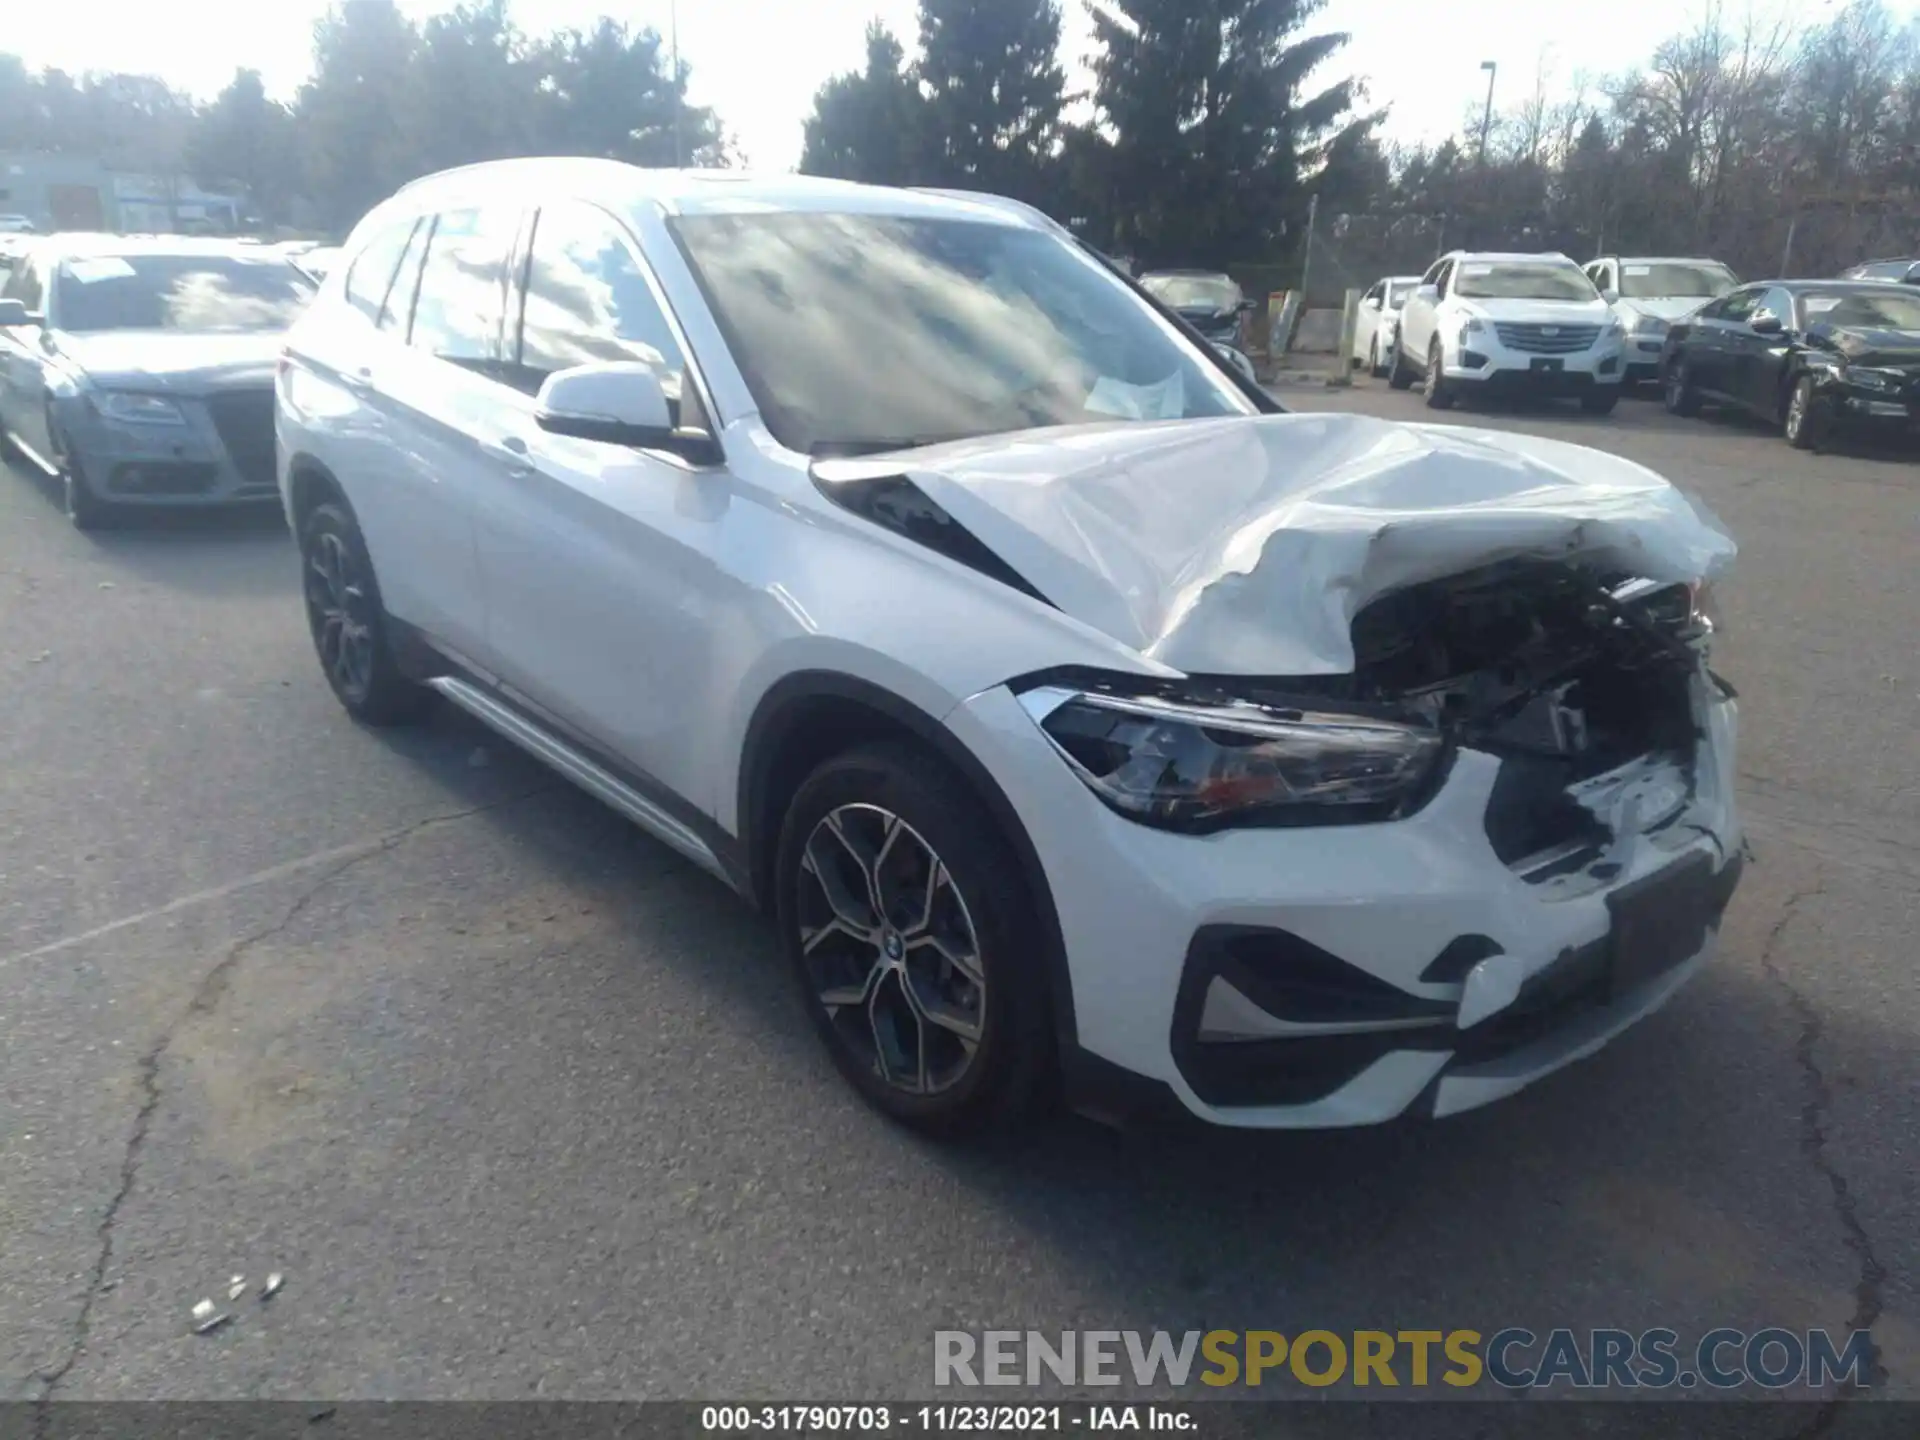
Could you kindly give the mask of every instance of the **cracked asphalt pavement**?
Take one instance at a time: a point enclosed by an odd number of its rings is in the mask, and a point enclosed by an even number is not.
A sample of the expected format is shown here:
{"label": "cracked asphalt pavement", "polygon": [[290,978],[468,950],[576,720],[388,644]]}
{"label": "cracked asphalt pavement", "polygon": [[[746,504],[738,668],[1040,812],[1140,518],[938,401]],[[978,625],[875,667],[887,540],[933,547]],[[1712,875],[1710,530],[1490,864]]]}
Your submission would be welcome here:
{"label": "cracked asphalt pavement", "polygon": [[[908,1137],[857,1105],[817,1050],[760,922],[705,876],[456,715],[390,735],[357,730],[325,692],[303,631],[291,546],[275,520],[184,518],[91,537],[67,529],[51,493],[17,470],[0,478],[0,1397],[902,1398],[929,1394],[935,1328],[1444,1328],[1872,1326],[1885,1372],[1878,1392],[1920,1398],[1920,994],[1913,947],[1920,916],[1920,463],[1871,453],[1804,457],[1746,425],[1679,421],[1635,401],[1604,422],[1557,411],[1461,418],[1573,438],[1640,459],[1704,496],[1741,541],[1720,665],[1743,693],[1743,794],[1756,853],[1711,967],[1667,1009],[1601,1053],[1504,1104],[1447,1122],[1332,1135],[1122,1135],[1063,1118],[1016,1145],[948,1151]],[[271,1305],[244,1297],[216,1335],[189,1334],[192,1303],[277,1270],[288,1282]],[[1424,418],[1416,398],[1369,387],[1285,392],[1288,403]]]}

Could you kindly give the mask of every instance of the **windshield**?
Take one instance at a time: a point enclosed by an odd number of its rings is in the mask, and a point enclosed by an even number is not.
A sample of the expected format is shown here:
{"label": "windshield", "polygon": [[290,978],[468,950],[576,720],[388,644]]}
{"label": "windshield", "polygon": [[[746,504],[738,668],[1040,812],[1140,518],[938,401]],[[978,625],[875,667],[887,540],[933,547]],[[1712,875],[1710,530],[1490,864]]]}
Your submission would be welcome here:
{"label": "windshield", "polygon": [[1825,324],[1846,328],[1920,331],[1920,296],[1904,290],[1889,288],[1882,292],[1877,289],[1870,293],[1855,289],[1831,292],[1803,292],[1800,303],[1808,325]]}
{"label": "windshield", "polygon": [[1624,298],[1716,298],[1731,291],[1738,283],[1732,272],[1720,265],[1682,262],[1622,262],[1619,293]]}
{"label": "windshield", "polygon": [[1118,419],[1173,419],[1255,412],[1253,404],[1110,273],[1068,243],[1046,232],[991,223],[857,214],[765,213],[677,217],[672,226],[771,432],[788,448],[815,454],[869,451],[1038,427]]}
{"label": "windshield", "polygon": [[59,267],[55,292],[55,318],[61,331],[82,332],[131,329],[206,332],[272,331],[287,328],[314,294],[312,281],[283,259],[270,256],[137,254],[120,256],[95,255],[69,259]]}
{"label": "windshield", "polygon": [[1494,298],[1563,301],[1591,301],[1597,297],[1597,292],[1585,274],[1570,263],[1544,262],[1484,262],[1462,261],[1453,292],[1464,298]]}
{"label": "windshield", "polygon": [[1142,276],[1141,285],[1170,309],[1185,311],[1222,312],[1236,308],[1243,297],[1239,287],[1226,276],[1153,275]]}

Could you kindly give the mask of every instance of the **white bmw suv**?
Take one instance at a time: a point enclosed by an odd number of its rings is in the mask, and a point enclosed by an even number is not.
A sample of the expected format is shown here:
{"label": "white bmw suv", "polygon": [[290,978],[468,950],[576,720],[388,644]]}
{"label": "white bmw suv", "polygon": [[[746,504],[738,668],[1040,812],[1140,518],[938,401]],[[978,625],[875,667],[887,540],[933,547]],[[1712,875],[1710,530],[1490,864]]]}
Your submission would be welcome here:
{"label": "white bmw suv", "polygon": [[1005,1124],[1057,1076],[1080,1107],[1113,1115],[1164,1107],[1232,1126],[1335,1126],[1470,1109],[1585,1055],[1662,1003],[1704,963],[1741,865],[1731,692],[1708,669],[1703,585],[1734,553],[1725,532],[1664,480],[1631,462],[1546,439],[1282,412],[1183,324],[1059,229],[1002,205],[808,179],[643,171],[587,159],[492,163],[418,181],[368,216],[290,339],[277,379],[281,485],[302,556],[305,604],[326,680],[354,717],[393,724],[440,696],[507,736],[772,913],[803,1003],[847,1080],[883,1111],[936,1132]]}
{"label": "white bmw suv", "polygon": [[1406,389],[1420,378],[1429,407],[1448,408],[1461,396],[1576,396],[1588,414],[1610,414],[1619,399],[1624,371],[1625,329],[1587,275],[1565,255],[1454,252],[1434,263],[1404,305],[1388,378],[1393,388]]}

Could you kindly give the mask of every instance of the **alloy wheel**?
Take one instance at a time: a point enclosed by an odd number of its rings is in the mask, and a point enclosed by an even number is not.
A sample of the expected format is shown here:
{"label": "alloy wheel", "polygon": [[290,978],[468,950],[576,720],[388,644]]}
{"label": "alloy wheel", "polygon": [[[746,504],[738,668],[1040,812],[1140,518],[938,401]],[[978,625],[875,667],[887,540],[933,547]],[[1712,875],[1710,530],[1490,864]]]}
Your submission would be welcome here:
{"label": "alloy wheel", "polygon": [[1784,428],[1786,438],[1790,441],[1798,440],[1804,428],[1806,420],[1807,394],[1805,385],[1796,384],[1791,394]]}
{"label": "alloy wheel", "polygon": [[872,804],[848,804],[831,811],[816,824],[801,855],[797,916],[808,987],[844,1043],[884,1084],[913,1095],[933,1095],[952,1088],[966,1075],[980,1046],[986,1017],[986,979],[973,919],[946,866],[925,838],[897,815]]}
{"label": "alloy wheel", "polygon": [[323,667],[336,686],[350,696],[363,696],[371,686],[373,666],[372,600],[355,558],[338,533],[324,529],[314,536],[308,560],[306,594],[310,622]]}

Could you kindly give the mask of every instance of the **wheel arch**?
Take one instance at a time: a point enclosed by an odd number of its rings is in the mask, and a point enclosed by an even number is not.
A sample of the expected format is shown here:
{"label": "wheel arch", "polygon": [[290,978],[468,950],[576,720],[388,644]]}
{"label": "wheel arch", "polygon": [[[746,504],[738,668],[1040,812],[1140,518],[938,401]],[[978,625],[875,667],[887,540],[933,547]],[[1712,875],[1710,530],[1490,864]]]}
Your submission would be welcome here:
{"label": "wheel arch", "polygon": [[1016,861],[1040,924],[1041,962],[1061,1054],[1069,1053],[1076,1039],[1072,992],[1061,928],[1046,872],[1012,804],[985,766],[936,718],[918,706],[869,681],[838,672],[815,670],[787,674],[762,696],[747,726],[738,777],[738,840],[754,902],[771,911],[779,831],[789,801],[805,779],[821,762],[858,745],[884,739],[906,740],[926,748],[957,773],[987,813]]}
{"label": "wheel arch", "polygon": [[326,500],[334,500],[345,506],[351,515],[352,507],[343,487],[330,470],[316,458],[306,453],[298,453],[289,460],[286,505],[289,523],[297,535],[311,511]]}

